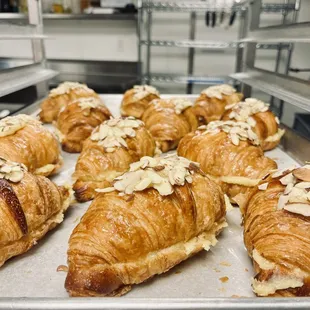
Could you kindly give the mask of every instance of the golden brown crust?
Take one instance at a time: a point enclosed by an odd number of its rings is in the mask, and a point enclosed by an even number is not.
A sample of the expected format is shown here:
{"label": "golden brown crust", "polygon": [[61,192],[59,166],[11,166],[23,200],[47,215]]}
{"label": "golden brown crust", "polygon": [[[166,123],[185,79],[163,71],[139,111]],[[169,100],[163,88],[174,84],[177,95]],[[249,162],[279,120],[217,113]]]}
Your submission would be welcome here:
{"label": "golden brown crust", "polygon": [[[267,138],[276,134],[277,134],[279,127],[276,120],[275,116],[271,111],[267,111],[265,112],[261,112],[251,115],[251,117],[255,120],[256,124],[253,128],[253,130],[259,138],[261,147],[265,151],[270,150],[274,148],[279,144],[280,140],[280,138],[274,141],[269,141],[271,142],[266,141]],[[223,120],[230,120],[229,115],[231,112],[231,110],[228,110],[223,116]]]}
{"label": "golden brown crust", "polygon": [[195,102],[193,108],[193,112],[199,120],[199,124],[202,125],[207,124],[212,121],[219,120],[221,119],[226,110],[225,109],[226,105],[239,102],[243,99],[243,94],[239,93],[234,93],[231,95],[222,95],[223,99],[219,99],[214,97],[209,97],[202,92]]}
{"label": "golden brown crust", "polygon": [[[144,122],[146,127],[150,132],[154,138],[159,144],[163,153],[176,148],[180,140],[184,136],[188,133],[193,131],[197,129],[198,123],[196,118],[192,110],[192,106],[184,110],[179,114],[176,113],[174,104],[169,100],[165,100],[161,99],[155,101],[147,107],[142,117],[142,121]],[[157,104],[152,104],[155,102]]]}
{"label": "golden brown crust", "polygon": [[[5,188],[10,191],[4,195],[0,195],[0,267],[7,260],[12,257],[24,253],[29,249],[52,228],[62,221],[62,215],[69,205],[69,190],[63,187],[58,187],[47,178],[40,176],[36,176],[30,173],[25,172],[23,179],[17,183],[4,184]],[[14,211],[19,204],[18,214]],[[0,191],[3,193],[3,186]]]}
{"label": "golden brown crust", "polygon": [[[303,285],[277,290],[273,293],[258,291],[258,295],[266,296],[279,297],[310,296],[310,257],[308,254],[310,251],[310,218],[278,208],[278,201],[285,188],[278,180],[271,180],[266,190],[256,190],[255,194],[249,202],[244,211],[244,241],[249,254],[253,258],[255,273],[255,279],[263,285],[267,285],[271,283],[273,279],[277,278],[280,282],[287,279],[303,278]],[[254,260],[253,255],[254,248],[265,260],[272,263],[270,267],[266,268]]]}
{"label": "golden brown crust", "polygon": [[95,189],[109,187],[114,178],[120,175],[124,172],[128,170],[129,166],[132,162],[138,161],[142,156],[154,156],[156,147],[154,139],[148,131],[143,125],[136,130],[136,136],[131,138],[126,138],[125,140],[129,148],[119,147],[113,152],[107,152],[102,145],[98,145],[98,141],[93,141],[89,138],[84,142],[83,149],[77,161],[73,177],[76,181],[73,186],[77,200],[81,202],[93,199],[95,195]]}
{"label": "golden brown crust", "polygon": [[[29,122],[23,128],[8,136],[0,137],[0,142],[1,146],[0,151],[0,157],[16,162],[24,164],[30,172],[40,175],[47,176],[57,172],[62,165],[62,159],[60,155],[60,149],[56,137],[37,120],[34,119]],[[49,168],[46,170],[43,168],[45,167]]]}
{"label": "golden brown crust", "polygon": [[76,153],[81,152],[83,143],[90,135],[94,128],[103,122],[111,117],[111,113],[103,104],[94,108],[90,107],[84,109],[80,106],[78,101],[74,101],[76,102],[68,104],[58,115],[56,126],[61,133],[61,141],[62,147],[64,151],[72,153]]}
{"label": "golden brown crust", "polygon": [[73,89],[71,90],[67,93],[52,97],[49,97],[42,102],[41,105],[41,110],[39,114],[40,120],[44,123],[51,123],[56,120],[61,109],[71,102],[80,98],[90,97],[94,97],[99,99],[99,96],[93,91],[87,91],[82,88],[80,89]]}
{"label": "golden brown crust", "polygon": [[174,193],[168,196],[161,196],[157,190],[151,188],[140,192],[134,192],[129,199],[128,195],[120,197],[116,191],[106,194],[99,193],[70,237],[68,255],[69,270],[65,286],[71,296],[119,296],[129,290],[131,285],[140,283],[156,275],[165,272],[179,263],[205,248],[207,249],[215,240],[215,236],[224,226],[225,207],[223,195],[219,187],[205,176],[195,173],[191,184],[176,187]]}
{"label": "golden brown crust", "polygon": [[141,118],[148,105],[152,100],[161,98],[157,95],[151,93],[144,97],[145,98],[139,99],[135,98],[135,89],[133,88],[131,89],[127,90],[124,95],[121,105],[121,115],[124,116],[132,116],[136,118]]}
{"label": "golden brown crust", "polygon": [[239,145],[234,145],[226,133],[222,131],[216,134],[211,133],[205,134],[199,130],[194,133],[187,134],[181,141],[177,149],[178,155],[199,163],[202,170],[207,174],[215,178],[215,181],[219,183],[224,191],[232,201],[238,204],[241,208],[248,200],[253,192],[253,188],[236,184],[229,184],[221,181],[220,177],[227,176],[233,176],[246,177],[252,179],[259,179],[264,177],[271,169],[278,167],[274,161],[264,156],[262,149],[258,146],[251,145],[248,140],[244,141],[240,141]]}

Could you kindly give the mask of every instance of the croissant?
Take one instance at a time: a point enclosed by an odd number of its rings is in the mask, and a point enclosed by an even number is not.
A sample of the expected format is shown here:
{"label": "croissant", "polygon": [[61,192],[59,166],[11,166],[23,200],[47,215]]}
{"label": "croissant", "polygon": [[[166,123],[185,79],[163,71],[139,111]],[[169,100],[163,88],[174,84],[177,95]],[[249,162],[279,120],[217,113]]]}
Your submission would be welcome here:
{"label": "croissant", "polygon": [[188,133],[197,129],[198,123],[196,118],[192,111],[192,102],[182,98],[171,98],[173,99],[165,100],[161,99],[152,101],[142,116],[142,120],[147,128],[158,143],[163,153],[176,148],[181,138]]}
{"label": "croissant", "polygon": [[244,239],[247,250],[254,263],[255,277],[252,282],[252,286],[255,293],[259,296],[288,297],[293,296],[310,296],[310,197],[309,193],[310,185],[310,164],[303,167],[283,169],[272,173],[268,181],[260,184],[254,195],[249,202],[244,211]]}
{"label": "croissant", "polygon": [[70,102],[83,97],[91,97],[100,98],[93,90],[88,88],[85,84],[83,84],[72,82],[65,82],[61,84],[56,88],[51,90],[47,99],[42,102],[41,106],[41,110],[39,114],[40,120],[45,123],[51,123],[56,120],[59,113],[62,108],[66,106]]}
{"label": "croissant", "polygon": [[259,138],[261,147],[265,151],[270,150],[274,148],[279,144],[280,140],[283,135],[285,131],[279,128],[279,120],[269,109],[269,105],[261,101],[254,98],[246,98],[245,102],[233,103],[225,107],[226,112],[223,117],[223,120],[231,120],[247,122],[252,126],[253,130]]}
{"label": "croissant", "polygon": [[56,125],[58,129],[61,143],[64,151],[72,153],[77,153],[82,151],[82,144],[91,134],[94,128],[101,124],[104,121],[111,117],[111,113],[106,107],[100,99],[93,97],[89,97],[87,98],[80,98],[66,105],[60,112],[58,116]]}
{"label": "croissant", "polygon": [[31,173],[47,176],[56,172],[61,166],[63,162],[60,153],[58,142],[55,136],[48,130],[42,126],[41,122],[27,115],[20,114],[16,116],[8,117],[0,121],[0,141],[1,145],[0,152],[0,156],[8,160],[19,162],[24,164]]}
{"label": "croissant", "polygon": [[130,164],[144,156],[154,156],[157,151],[154,139],[153,138],[140,120],[137,120],[132,117],[122,118],[111,119],[105,122],[95,129],[91,136],[84,142],[82,151],[78,159],[72,179],[76,180],[73,186],[77,200],[81,202],[90,200],[94,198],[96,188],[102,188],[110,186],[113,179],[128,170]]}
{"label": "croissant", "polygon": [[27,251],[50,230],[62,222],[64,213],[68,207],[70,202],[70,196],[69,189],[57,186],[47,178],[42,176],[36,176],[28,172],[26,167],[22,164],[13,162],[0,158],[0,267],[7,260],[12,257],[23,253]]}
{"label": "croissant", "polygon": [[223,190],[228,196],[232,202],[237,204],[242,208],[251,196],[254,188],[263,177],[268,174],[270,170],[275,169],[277,166],[275,162],[265,156],[259,144],[258,138],[252,130],[250,125],[244,122],[222,121],[214,121],[205,126],[201,126],[195,133],[191,133],[187,135],[181,140],[177,150],[178,155],[200,163],[202,170],[220,184]]}
{"label": "croissant", "polygon": [[243,98],[243,94],[237,93],[235,89],[229,85],[223,84],[209,87],[202,91],[200,95],[195,102],[193,109],[193,112],[199,120],[199,124],[202,125],[206,124],[212,121],[220,120],[225,112],[225,106],[231,104],[240,102]]}
{"label": "croissant", "polygon": [[156,88],[146,85],[135,85],[134,88],[127,90],[124,95],[121,105],[121,115],[126,116],[132,116],[136,118],[141,118],[143,113],[147,107],[150,102],[154,99],[159,99],[160,95]]}
{"label": "croissant", "polygon": [[224,217],[226,212],[224,196],[219,187],[201,172],[197,165],[183,158],[179,158],[175,157],[158,158],[144,157],[138,162],[132,164],[129,172],[116,179],[113,187],[105,189],[95,197],[93,202],[70,237],[68,253],[68,271],[65,286],[71,296],[119,296],[128,292],[133,284],[138,284],[154,276],[165,272],[189,257],[204,249],[209,250],[210,246],[216,244],[216,235],[227,225]]}

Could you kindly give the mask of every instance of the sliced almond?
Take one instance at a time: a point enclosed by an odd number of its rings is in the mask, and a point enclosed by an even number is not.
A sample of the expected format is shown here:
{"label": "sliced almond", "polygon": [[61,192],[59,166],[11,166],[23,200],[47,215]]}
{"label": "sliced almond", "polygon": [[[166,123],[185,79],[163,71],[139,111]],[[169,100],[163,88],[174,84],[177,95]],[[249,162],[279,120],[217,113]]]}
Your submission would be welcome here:
{"label": "sliced almond", "polygon": [[284,207],[284,209],[292,213],[300,214],[304,216],[309,217],[310,215],[310,205],[307,203],[295,203],[293,204],[286,204]]}
{"label": "sliced almond", "polygon": [[278,208],[278,210],[282,210],[287,202],[288,202],[289,197],[287,196],[289,195],[281,195],[278,200],[277,210]]}
{"label": "sliced almond", "polygon": [[263,191],[267,189],[268,187],[268,183],[263,183],[259,185],[258,188],[258,189]]}
{"label": "sliced almond", "polygon": [[115,191],[115,188],[113,187],[106,187],[108,188],[98,189],[100,188],[95,189],[96,192],[103,193],[107,193]]}
{"label": "sliced almond", "polygon": [[301,168],[298,168],[293,171],[293,175],[297,178],[303,181],[310,182],[310,169],[303,167],[299,167]]}
{"label": "sliced almond", "polygon": [[295,179],[296,180],[292,173],[290,173],[286,175],[279,180],[282,183],[280,184],[287,185],[290,183],[295,183]]}

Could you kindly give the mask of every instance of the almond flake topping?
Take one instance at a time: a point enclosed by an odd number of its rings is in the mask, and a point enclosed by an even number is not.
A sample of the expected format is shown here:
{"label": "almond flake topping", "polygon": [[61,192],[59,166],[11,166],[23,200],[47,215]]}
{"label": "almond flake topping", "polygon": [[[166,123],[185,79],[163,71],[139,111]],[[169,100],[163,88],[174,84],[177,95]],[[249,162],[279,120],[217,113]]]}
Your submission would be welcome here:
{"label": "almond flake topping", "polygon": [[290,212],[306,216],[310,216],[310,165],[306,165],[299,168],[292,167],[285,169],[279,170],[271,175],[273,179],[278,178],[282,185],[287,185],[283,193],[279,198],[277,207],[279,210],[284,209]]}
{"label": "almond flake topping", "polygon": [[10,161],[0,157],[0,178],[5,179],[14,183],[21,181],[24,176],[24,172],[28,170],[27,169],[25,165],[15,162]]}
{"label": "almond flake topping", "polygon": [[134,88],[134,99],[136,100],[140,100],[146,97],[151,94],[155,95],[159,97],[160,95],[160,94],[156,88],[148,85],[135,85]]}
{"label": "almond flake topping", "polygon": [[61,83],[58,87],[51,90],[49,94],[49,97],[54,97],[68,93],[72,90],[75,89],[82,89],[87,92],[90,93],[94,93],[94,91],[86,86],[87,85],[75,82],[63,82],[65,83]]}
{"label": "almond flake topping", "polygon": [[193,103],[190,101],[186,99],[182,98],[173,98],[169,100],[169,102],[175,105],[175,110],[176,114],[180,114],[189,107],[193,106]]}
{"label": "almond flake topping", "polygon": [[241,140],[246,141],[244,140],[248,140],[252,141],[250,142],[256,145],[259,145],[259,140],[257,136],[252,129],[252,128],[249,124],[244,122],[224,121],[211,121],[206,127],[204,126],[199,127],[198,129],[207,130],[203,133],[206,134],[216,134],[220,132],[221,131],[226,132],[234,145],[239,145],[240,141]]}
{"label": "almond flake topping", "polygon": [[236,92],[236,89],[231,86],[227,84],[223,84],[219,85],[211,86],[202,91],[202,94],[204,94],[211,98],[214,97],[221,100],[222,98],[223,100],[223,95],[231,95]]}
{"label": "almond flake topping", "polygon": [[171,195],[174,191],[174,186],[177,185],[182,186],[186,183],[193,183],[192,175],[194,172],[199,170],[199,164],[173,154],[163,157],[154,158],[145,156],[140,159],[140,161],[130,164],[130,170],[117,178],[114,181],[113,187],[102,189],[96,189],[97,192],[102,192],[106,193],[115,190],[119,191],[120,195],[127,194],[131,194],[135,191],[142,191],[147,188],[154,188],[163,196]]}
{"label": "almond flake topping", "polygon": [[39,122],[30,116],[22,114],[18,114],[20,115],[6,117],[0,121],[0,137],[8,136],[13,134],[19,130],[25,127],[28,123],[33,122]]}
{"label": "almond flake topping", "polygon": [[102,101],[98,98],[94,97],[85,97],[81,98],[80,98],[72,102],[73,103],[77,103],[79,107],[83,110],[89,108],[96,108],[103,105]]}
{"label": "almond flake topping", "polygon": [[269,104],[264,103],[264,102],[254,98],[246,98],[245,101],[228,105],[225,108],[225,110],[232,110],[229,115],[229,119],[234,119],[238,121],[241,121],[248,122],[253,128],[256,124],[255,120],[250,116],[260,112],[264,112],[268,111],[269,107]]}
{"label": "almond flake topping", "polygon": [[136,136],[136,129],[140,127],[143,123],[142,121],[138,120],[133,117],[128,117],[126,118],[112,118],[104,122],[94,130],[90,138],[94,141],[98,141],[98,145],[102,145],[107,152],[114,152],[117,147],[123,147],[127,148],[128,146],[125,140],[127,138],[132,138]]}

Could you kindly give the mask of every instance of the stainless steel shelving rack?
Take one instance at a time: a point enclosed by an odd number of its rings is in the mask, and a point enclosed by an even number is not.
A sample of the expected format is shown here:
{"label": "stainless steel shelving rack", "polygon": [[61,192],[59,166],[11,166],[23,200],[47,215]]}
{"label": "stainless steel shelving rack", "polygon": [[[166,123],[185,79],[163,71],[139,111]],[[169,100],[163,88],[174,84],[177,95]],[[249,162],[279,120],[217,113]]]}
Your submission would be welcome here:
{"label": "stainless steel shelving rack", "polygon": [[41,97],[45,96],[48,90],[47,81],[57,75],[57,72],[46,68],[45,63],[45,55],[44,40],[41,5],[41,0],[28,0],[28,19],[29,23],[26,25],[16,25],[5,22],[0,22],[0,40],[20,40],[30,39],[32,44],[33,63],[28,65],[21,66],[0,70],[0,97],[1,97],[14,92],[25,88],[29,86],[36,85],[37,92],[37,96]]}
{"label": "stainless steel shelving rack", "polygon": [[[224,7],[215,1],[163,1],[141,0],[138,3],[138,37],[139,63],[142,63],[142,48],[146,46],[146,51],[145,70],[140,66],[140,76],[142,83],[163,82],[168,82],[183,83],[187,84],[187,93],[192,93],[192,88],[193,84],[204,84],[208,85],[221,83],[229,81],[232,77],[231,76],[223,77],[213,76],[199,77],[195,77],[193,72],[195,49],[199,48],[206,49],[236,49],[236,72],[240,72],[242,67],[242,58],[243,52],[246,42],[241,40],[246,37],[248,37],[247,26],[249,16],[248,11],[249,0],[237,3],[230,7]],[[239,40],[235,42],[196,41],[195,38],[197,13],[202,12],[208,11],[220,11],[231,12],[235,11],[240,16]],[[169,12],[190,12],[190,34],[188,40],[171,41],[157,40],[152,40],[151,36],[152,30],[152,17],[154,11]],[[164,74],[151,74],[151,47],[158,46],[188,48],[188,76],[181,76]],[[288,12],[295,12],[298,8],[295,2],[288,1],[283,4],[264,4],[260,3],[260,7],[256,12],[259,16],[261,12],[270,13],[283,13],[283,23]],[[286,49],[288,53],[286,68],[288,69],[291,57],[292,44],[284,44],[280,41],[275,42],[258,42],[255,47],[259,49],[273,49],[278,50],[278,58],[277,56],[275,71],[279,71],[279,64],[282,50]],[[146,16],[145,24],[146,32],[146,38],[144,38],[143,31],[145,14]]]}
{"label": "stainless steel shelving rack", "polygon": [[[247,36],[240,40],[245,46],[242,56],[242,65],[241,72],[231,74],[230,77],[234,78],[242,83],[241,88],[246,97],[251,96],[252,87],[262,91],[272,96],[281,100],[277,112],[281,118],[283,107],[283,103],[287,102],[306,111],[310,112],[310,83],[306,81],[288,76],[289,67],[287,66],[284,73],[273,72],[260,69],[255,67],[256,49],[257,43],[275,43],[279,42],[292,45],[297,42],[310,43],[310,23],[296,23],[284,24],[279,26],[263,27],[259,27],[260,24],[259,11],[263,0],[253,0],[248,5],[248,31]],[[295,1],[295,5],[300,5],[299,1]],[[292,21],[296,21],[295,17]]]}

